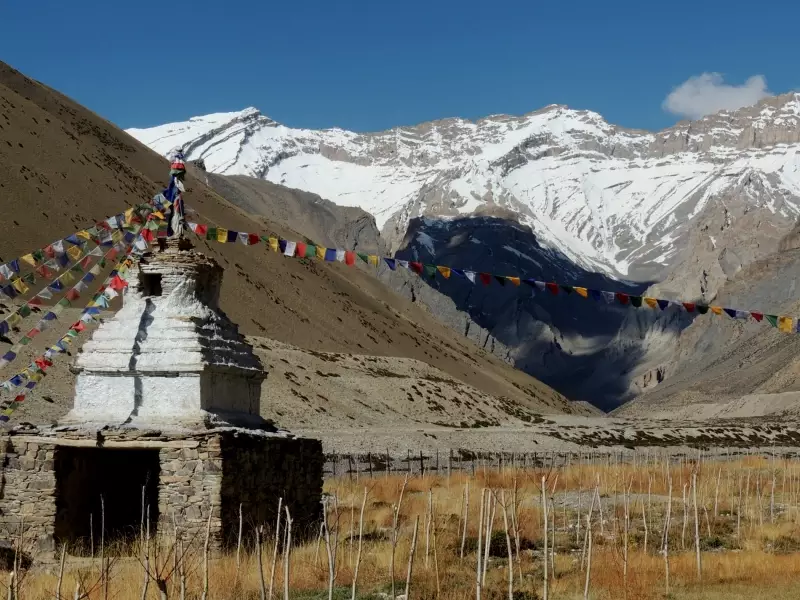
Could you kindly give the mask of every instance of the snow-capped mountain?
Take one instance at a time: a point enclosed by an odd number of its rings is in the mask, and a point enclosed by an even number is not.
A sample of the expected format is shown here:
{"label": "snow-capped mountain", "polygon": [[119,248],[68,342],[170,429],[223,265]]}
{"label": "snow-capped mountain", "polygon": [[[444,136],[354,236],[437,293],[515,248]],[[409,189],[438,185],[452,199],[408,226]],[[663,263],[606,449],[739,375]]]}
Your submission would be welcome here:
{"label": "snow-capped mountain", "polygon": [[[390,246],[396,250],[412,218],[422,216],[444,219],[475,214],[509,216],[530,227],[543,244],[561,252],[582,268],[632,280],[661,281],[677,263],[691,259],[684,251],[690,242],[701,243],[720,254],[726,250],[726,229],[734,218],[757,212],[770,227],[767,238],[789,231],[800,210],[800,95],[792,94],[767,99],[758,105],[689,122],[655,133],[625,129],[608,123],[598,114],[554,105],[523,116],[496,115],[476,121],[449,119],[364,135],[340,129],[311,130],[288,128],[250,108],[240,112],[215,114],[146,129],[129,129],[129,133],[161,154],[182,145],[190,160],[202,159],[211,173],[248,175],[315,193],[342,205],[358,206],[372,214]],[[723,211],[721,231],[706,230],[699,236],[692,228],[713,208]],[[730,249],[740,263],[742,250]],[[700,282],[695,292],[708,292]]]}

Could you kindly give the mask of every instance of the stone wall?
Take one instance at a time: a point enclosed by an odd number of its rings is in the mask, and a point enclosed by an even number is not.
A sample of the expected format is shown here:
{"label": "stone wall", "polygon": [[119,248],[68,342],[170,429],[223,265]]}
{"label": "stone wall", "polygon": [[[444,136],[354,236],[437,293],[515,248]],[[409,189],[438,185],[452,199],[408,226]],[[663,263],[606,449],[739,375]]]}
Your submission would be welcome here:
{"label": "stone wall", "polygon": [[[180,437],[128,430],[99,439],[76,433],[42,436],[29,432],[24,435],[7,435],[0,438],[0,456],[2,467],[0,490],[0,539],[11,540],[17,538],[22,521],[28,545],[34,541],[34,550],[48,552],[55,550],[55,528],[58,505],[64,510],[63,499],[59,499],[56,454],[59,447],[85,448],[97,451],[119,449],[158,451],[158,477],[158,531],[171,536],[176,524],[184,540],[201,543],[210,517],[211,547],[217,549],[236,542],[241,504],[246,537],[250,539],[255,525],[274,528],[278,499],[282,498],[294,521],[293,529],[295,540],[316,532],[321,515],[321,501],[324,457],[320,441],[229,431],[211,432]],[[133,518],[138,523],[140,506],[137,499]],[[133,504],[124,509],[134,511]],[[98,491],[86,490],[86,495]],[[106,506],[106,512],[116,507]]]}
{"label": "stone wall", "polygon": [[309,439],[292,439],[235,435],[226,435],[222,440],[223,467],[221,496],[222,520],[225,543],[235,544],[238,531],[239,507],[241,503],[243,523],[248,538],[252,536],[254,526],[263,524],[268,531],[275,528],[278,499],[283,498],[283,506],[288,506],[293,523],[293,539],[301,539],[316,534],[322,515],[321,501],[324,458],[321,441]]}
{"label": "stone wall", "polygon": [[54,454],[54,446],[27,441],[13,442],[7,437],[0,439],[0,458],[2,466],[2,477],[0,481],[0,540],[13,540],[18,538],[21,524],[26,541],[33,544],[36,551],[50,551],[54,549],[53,537],[56,513]]}

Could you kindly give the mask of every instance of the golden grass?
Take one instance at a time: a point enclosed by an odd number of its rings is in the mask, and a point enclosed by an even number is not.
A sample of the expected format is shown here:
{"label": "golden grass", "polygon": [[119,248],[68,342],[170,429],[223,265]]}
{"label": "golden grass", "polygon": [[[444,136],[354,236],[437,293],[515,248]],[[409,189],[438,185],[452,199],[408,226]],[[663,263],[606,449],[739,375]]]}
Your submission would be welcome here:
{"label": "golden grass", "polygon": [[[551,518],[555,519],[555,575],[550,584],[550,598],[583,598],[585,574],[580,567],[587,511],[596,485],[602,501],[603,524],[596,505],[592,517],[593,544],[589,597],[599,599],[625,598],[646,600],[665,597],[665,565],[661,547],[670,477],[672,482],[672,510],[669,537],[670,597],[683,599],[800,598],[800,462],[774,458],[752,457],[736,461],[665,463],[661,459],[631,464],[578,461],[559,469],[483,471],[470,475],[412,477],[408,480],[399,514],[399,539],[395,560],[396,592],[402,595],[415,518],[420,520],[411,595],[415,598],[437,598],[437,564],[439,599],[450,600],[474,598],[481,490],[488,489],[518,500],[515,513],[522,550],[514,566],[515,598],[541,598],[543,585],[541,478],[545,476]],[[393,509],[403,485],[402,475],[355,479],[339,478],[326,482],[326,492],[337,498],[338,511],[329,513],[332,533],[338,532],[338,555],[334,598],[349,598],[356,558],[359,511],[365,488],[369,491],[364,524],[365,539],[358,580],[359,598],[375,598],[388,591]],[[259,574],[253,548],[245,548],[238,572],[234,553],[214,557],[210,566],[209,599],[259,598]],[[290,597],[294,599],[327,598],[328,568],[325,546],[313,540],[292,548],[290,556]],[[498,504],[493,525],[492,551],[482,599],[508,598],[508,564],[502,510]],[[138,560],[129,558],[114,564],[108,597],[121,600],[140,598],[144,572]],[[20,599],[53,599],[56,587],[57,565],[34,566],[21,583]],[[98,578],[98,561],[71,558],[64,578],[63,593],[72,598],[77,577],[82,576],[89,588]],[[698,579],[694,549],[694,509],[689,492],[684,535],[684,486],[690,486],[694,469],[699,473],[697,496],[702,562],[702,580]],[[196,547],[187,556],[189,598],[199,598],[202,587],[202,548]],[[469,487],[466,557],[459,559],[464,487]],[[624,573],[624,492],[630,490],[627,578]],[[433,494],[436,536],[435,557],[432,537],[425,540],[429,491]],[[283,566],[279,555],[274,598],[283,598]],[[263,554],[265,577],[269,579],[273,545],[268,539]],[[167,597],[179,598],[177,576],[167,582]],[[648,521],[648,549],[644,552],[644,511]],[[87,595],[94,600],[104,598],[99,585]],[[153,582],[147,597],[159,598]],[[162,540],[162,553],[169,550],[169,540]]]}

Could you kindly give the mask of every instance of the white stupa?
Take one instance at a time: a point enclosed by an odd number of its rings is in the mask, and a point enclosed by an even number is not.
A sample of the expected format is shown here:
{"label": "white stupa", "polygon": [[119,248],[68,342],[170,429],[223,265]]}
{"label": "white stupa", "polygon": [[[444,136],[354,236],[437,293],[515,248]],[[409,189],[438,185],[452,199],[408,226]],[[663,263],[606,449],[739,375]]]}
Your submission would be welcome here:
{"label": "white stupa", "polygon": [[121,308],[113,318],[101,324],[84,346],[73,368],[77,374],[74,408],[58,423],[91,427],[124,426],[142,429],[206,429],[219,426],[264,427],[266,422],[259,416],[261,385],[266,374],[261,363],[236,327],[218,308],[223,269],[212,259],[191,250],[187,241],[171,240],[144,256],[129,271],[129,286]]}

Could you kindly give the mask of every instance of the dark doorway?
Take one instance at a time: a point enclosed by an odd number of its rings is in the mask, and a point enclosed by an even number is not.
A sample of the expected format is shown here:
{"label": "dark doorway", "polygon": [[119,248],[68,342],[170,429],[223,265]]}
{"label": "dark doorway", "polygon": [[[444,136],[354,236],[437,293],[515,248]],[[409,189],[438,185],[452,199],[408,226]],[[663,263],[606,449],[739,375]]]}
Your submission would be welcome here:
{"label": "dark doorway", "polygon": [[108,544],[131,540],[138,535],[142,521],[144,492],[144,513],[149,510],[150,534],[155,535],[158,518],[158,488],[160,472],[159,453],[158,449],[126,449],[80,448],[58,446],[55,451],[54,460],[56,479],[56,507],[55,536],[57,543],[69,542],[71,551],[81,548],[88,552],[93,537],[95,547],[99,542],[103,517],[101,508],[104,503],[105,539]]}
{"label": "dark doorway", "polygon": [[140,272],[140,288],[143,296],[162,296],[162,274],[158,273],[146,273]]}

